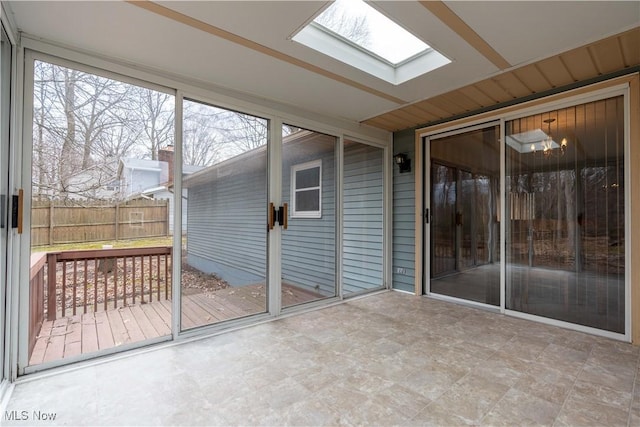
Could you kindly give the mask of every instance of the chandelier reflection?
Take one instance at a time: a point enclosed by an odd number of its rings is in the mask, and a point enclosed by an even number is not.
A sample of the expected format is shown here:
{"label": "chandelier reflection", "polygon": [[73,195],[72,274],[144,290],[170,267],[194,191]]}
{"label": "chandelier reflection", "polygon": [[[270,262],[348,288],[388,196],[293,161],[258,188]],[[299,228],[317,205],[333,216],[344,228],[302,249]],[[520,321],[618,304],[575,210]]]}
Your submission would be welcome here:
{"label": "chandelier reflection", "polygon": [[562,138],[560,144],[554,141],[551,135],[551,124],[557,119],[553,118],[549,118],[542,121],[548,125],[548,130],[545,138],[541,141],[537,143],[532,143],[530,147],[531,148],[531,152],[535,153],[541,151],[544,158],[546,159],[550,158],[554,156],[564,156],[568,143],[567,138]]}

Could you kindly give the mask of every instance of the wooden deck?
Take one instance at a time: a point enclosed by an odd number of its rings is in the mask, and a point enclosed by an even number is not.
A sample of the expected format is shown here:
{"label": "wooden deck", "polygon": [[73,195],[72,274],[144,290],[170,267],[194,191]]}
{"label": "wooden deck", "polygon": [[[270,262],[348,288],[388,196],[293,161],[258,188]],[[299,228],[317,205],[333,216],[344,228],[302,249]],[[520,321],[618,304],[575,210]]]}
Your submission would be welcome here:
{"label": "wooden deck", "polygon": [[[137,342],[171,334],[171,301],[162,300],[144,304],[137,304],[110,310],[75,315],[44,322],[36,341],[29,364],[33,365],[106,349],[124,344]],[[187,329],[250,315],[266,312],[265,285],[248,286],[229,288],[210,293],[194,293],[182,296],[182,328]],[[283,285],[283,306],[299,304],[321,298],[321,296],[289,285]]]}

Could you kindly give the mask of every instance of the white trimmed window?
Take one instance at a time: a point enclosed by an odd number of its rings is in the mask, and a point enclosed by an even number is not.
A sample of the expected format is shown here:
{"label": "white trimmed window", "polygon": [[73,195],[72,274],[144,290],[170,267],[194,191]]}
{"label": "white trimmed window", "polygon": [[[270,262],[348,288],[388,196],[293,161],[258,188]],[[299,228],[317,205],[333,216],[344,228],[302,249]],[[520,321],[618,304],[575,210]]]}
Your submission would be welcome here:
{"label": "white trimmed window", "polygon": [[318,160],[291,166],[291,214],[292,218],[321,218],[322,214],[321,207],[322,187],[321,189],[322,177],[322,160]]}

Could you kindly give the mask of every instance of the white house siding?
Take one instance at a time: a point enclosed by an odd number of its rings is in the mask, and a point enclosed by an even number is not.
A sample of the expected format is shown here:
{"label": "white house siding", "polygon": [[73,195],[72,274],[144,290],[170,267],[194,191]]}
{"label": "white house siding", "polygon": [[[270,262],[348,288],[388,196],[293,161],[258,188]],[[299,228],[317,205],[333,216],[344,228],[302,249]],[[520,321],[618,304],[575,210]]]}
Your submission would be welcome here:
{"label": "white house siding", "polygon": [[127,188],[126,195],[128,195],[141,192],[147,189],[155,187],[160,183],[160,170],[137,170],[135,169],[130,171],[129,176],[129,180],[127,183]]}
{"label": "white house siding", "polygon": [[344,218],[343,247],[343,289],[345,294],[384,286],[383,271],[383,178],[384,150],[361,144],[350,144],[345,146],[344,159],[344,202],[343,211]]}

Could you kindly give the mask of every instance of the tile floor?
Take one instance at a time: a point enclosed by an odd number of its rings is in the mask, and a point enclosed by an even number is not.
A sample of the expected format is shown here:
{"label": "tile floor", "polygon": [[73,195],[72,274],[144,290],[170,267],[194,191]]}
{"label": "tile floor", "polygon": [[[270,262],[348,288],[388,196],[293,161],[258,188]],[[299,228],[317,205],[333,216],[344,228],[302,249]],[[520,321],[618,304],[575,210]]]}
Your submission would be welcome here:
{"label": "tile floor", "polygon": [[[639,347],[439,301],[393,292],[388,292],[198,341],[168,347],[18,384],[6,408],[18,417],[26,413],[26,421],[8,421],[5,411],[2,425],[417,425],[459,425],[640,426]],[[55,414],[55,421],[39,421],[33,417],[41,413]]]}

